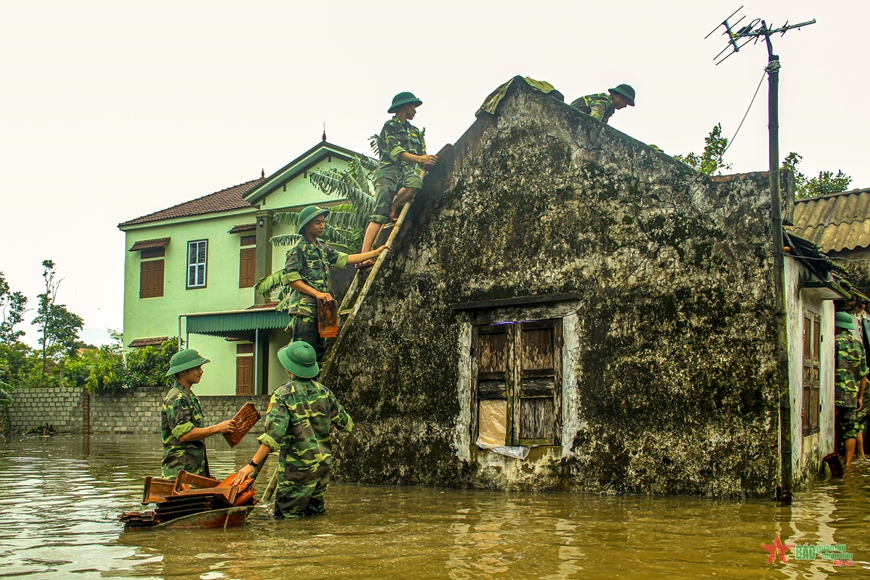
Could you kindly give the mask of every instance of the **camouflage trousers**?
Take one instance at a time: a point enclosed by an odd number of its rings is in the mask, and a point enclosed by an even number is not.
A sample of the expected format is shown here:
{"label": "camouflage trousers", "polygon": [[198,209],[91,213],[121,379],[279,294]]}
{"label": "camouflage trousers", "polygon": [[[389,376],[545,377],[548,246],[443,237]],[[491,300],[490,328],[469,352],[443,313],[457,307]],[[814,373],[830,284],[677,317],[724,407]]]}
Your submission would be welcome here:
{"label": "camouflage trousers", "polygon": [[330,477],[329,475],[330,467],[322,464],[313,472],[285,468],[283,481],[278,484],[276,491],[273,516],[277,518],[302,517],[317,515],[325,513],[324,496],[328,486]]}
{"label": "camouflage trousers", "polygon": [[857,418],[856,408],[852,408],[837,406],[835,408],[835,434],[837,445],[848,439],[856,438],[860,427]]}
{"label": "camouflage trousers", "polygon": [[420,189],[423,184],[422,178],[415,172],[403,166],[401,171],[383,171],[375,181],[376,196],[374,209],[370,219],[371,222],[383,224],[389,222],[389,213],[398,191],[402,187]]}
{"label": "camouflage trousers", "polygon": [[292,341],[304,341],[311,345],[315,350],[317,356],[317,360],[320,361],[325,353],[325,339],[319,336],[317,312],[315,305],[313,314],[293,314],[291,321],[291,331]]}

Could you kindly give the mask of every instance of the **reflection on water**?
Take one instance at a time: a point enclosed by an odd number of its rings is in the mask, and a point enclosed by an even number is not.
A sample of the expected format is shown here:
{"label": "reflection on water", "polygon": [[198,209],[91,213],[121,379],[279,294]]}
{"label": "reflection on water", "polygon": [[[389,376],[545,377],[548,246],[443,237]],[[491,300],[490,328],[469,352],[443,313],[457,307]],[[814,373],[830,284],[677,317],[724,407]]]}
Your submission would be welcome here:
{"label": "reflection on water", "polygon": [[[303,520],[273,521],[266,505],[255,509],[244,528],[221,530],[148,530],[124,532],[116,517],[119,512],[139,509],[144,476],[160,474],[159,437],[114,436],[70,437],[0,437],[0,572],[0,578],[284,579],[292,577],[358,579],[421,578],[467,579],[484,578],[639,578],[825,578],[836,574],[856,578],[870,573],[870,463],[854,464],[846,479],[816,483],[812,489],[798,493],[792,508],[779,508],[769,501],[733,501],[678,497],[606,497],[586,494],[489,492],[424,488],[372,487],[334,484],[327,495],[327,515]],[[823,560],[798,560],[790,549],[787,563],[765,564],[769,554],[761,544],[772,544],[777,533],[786,544],[845,544],[856,560],[853,568],[837,567]],[[235,449],[210,449],[210,463],[216,476],[223,477],[249,460],[257,443],[251,437]]]}

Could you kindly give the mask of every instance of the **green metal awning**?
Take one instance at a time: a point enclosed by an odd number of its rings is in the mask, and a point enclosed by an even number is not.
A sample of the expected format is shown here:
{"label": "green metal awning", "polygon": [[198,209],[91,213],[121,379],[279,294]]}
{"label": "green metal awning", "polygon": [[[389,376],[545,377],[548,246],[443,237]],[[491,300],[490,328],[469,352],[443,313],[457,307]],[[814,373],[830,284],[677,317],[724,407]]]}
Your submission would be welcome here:
{"label": "green metal awning", "polygon": [[248,331],[271,329],[284,329],[290,322],[290,315],[285,312],[277,312],[272,309],[261,309],[232,312],[223,312],[188,315],[186,329],[188,333],[222,336]]}

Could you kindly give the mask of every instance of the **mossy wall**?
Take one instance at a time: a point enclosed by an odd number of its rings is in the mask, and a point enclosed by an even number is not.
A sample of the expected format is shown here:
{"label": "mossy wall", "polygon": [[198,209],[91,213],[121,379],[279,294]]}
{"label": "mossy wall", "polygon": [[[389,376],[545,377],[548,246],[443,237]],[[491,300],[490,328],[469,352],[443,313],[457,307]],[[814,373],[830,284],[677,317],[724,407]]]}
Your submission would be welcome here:
{"label": "mossy wall", "polygon": [[[347,481],[465,487],[584,490],[614,493],[670,493],[771,497],[776,483],[777,403],[775,388],[772,264],[766,175],[755,174],[714,182],[665,155],[521,83],[514,83],[495,116],[480,117],[432,171],[409,213],[409,220],[343,344],[327,380],[357,422],[353,433],[339,438],[336,475]],[[561,447],[535,449],[524,462],[473,448],[461,378],[467,371],[468,312],[455,309],[455,304],[572,293],[578,297],[569,323],[572,367],[564,369],[566,401]]]}

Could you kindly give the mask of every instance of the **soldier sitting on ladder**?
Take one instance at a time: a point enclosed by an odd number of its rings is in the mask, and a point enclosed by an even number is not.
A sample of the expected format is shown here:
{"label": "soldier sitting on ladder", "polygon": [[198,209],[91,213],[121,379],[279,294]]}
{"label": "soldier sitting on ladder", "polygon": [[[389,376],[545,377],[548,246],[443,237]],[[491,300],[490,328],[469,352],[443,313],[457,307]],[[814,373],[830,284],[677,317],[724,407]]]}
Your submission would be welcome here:
{"label": "soldier sitting on ladder", "polygon": [[[409,123],[416,116],[416,110],[422,103],[412,92],[401,92],[394,97],[388,112],[395,115],[386,122],[377,140],[380,157],[380,164],[375,174],[376,202],[375,209],[365,235],[361,252],[365,253],[371,248],[383,224],[397,219],[401,206],[412,199],[423,183],[420,175],[421,167],[426,168],[431,167],[437,160],[436,156],[426,154],[425,149],[424,132]],[[357,266],[359,268],[372,266],[373,262],[367,260]]]}
{"label": "soldier sitting on ladder", "polygon": [[289,299],[288,312],[291,316],[292,341],[305,341],[315,349],[319,361],[325,353],[325,340],[318,335],[318,305],[334,300],[328,291],[329,266],[342,270],[348,264],[356,264],[376,257],[386,250],[388,246],[383,246],[371,251],[349,255],[335,250],[319,239],[324,232],[326,218],[331,211],[313,206],[308,206],[300,212],[298,220],[298,230],[302,237],[289,248],[284,269],[285,275],[284,282],[293,289]]}

